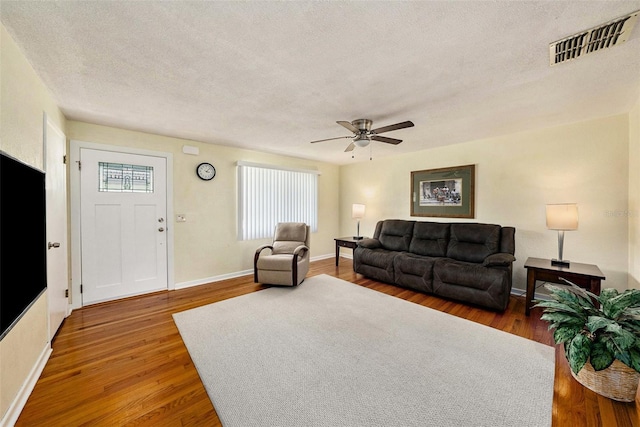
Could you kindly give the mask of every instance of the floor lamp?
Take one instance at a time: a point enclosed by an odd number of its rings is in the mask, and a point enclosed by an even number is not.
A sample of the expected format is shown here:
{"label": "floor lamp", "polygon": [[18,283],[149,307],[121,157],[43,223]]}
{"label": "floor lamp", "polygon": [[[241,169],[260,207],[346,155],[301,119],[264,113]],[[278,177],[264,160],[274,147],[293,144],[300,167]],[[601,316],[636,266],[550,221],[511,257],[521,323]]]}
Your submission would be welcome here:
{"label": "floor lamp", "polygon": [[571,263],[567,260],[563,260],[563,253],[564,231],[576,230],[578,227],[578,211],[577,204],[550,204],[546,206],[546,220],[547,228],[549,229],[558,231],[558,248],[559,254],[558,259],[552,259],[551,264],[554,266],[569,267]]}

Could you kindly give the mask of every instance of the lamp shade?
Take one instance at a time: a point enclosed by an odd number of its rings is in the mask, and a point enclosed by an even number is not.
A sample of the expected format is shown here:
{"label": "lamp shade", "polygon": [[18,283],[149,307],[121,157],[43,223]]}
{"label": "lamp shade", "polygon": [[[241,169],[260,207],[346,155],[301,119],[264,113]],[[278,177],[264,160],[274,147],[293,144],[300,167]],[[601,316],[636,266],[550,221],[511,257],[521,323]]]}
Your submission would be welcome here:
{"label": "lamp shade", "polygon": [[353,204],[352,207],[352,218],[356,219],[360,219],[364,217],[365,211],[365,205],[361,204]]}
{"label": "lamp shade", "polygon": [[576,230],[578,227],[578,209],[577,204],[550,204],[546,206],[546,224],[548,229],[555,230]]}

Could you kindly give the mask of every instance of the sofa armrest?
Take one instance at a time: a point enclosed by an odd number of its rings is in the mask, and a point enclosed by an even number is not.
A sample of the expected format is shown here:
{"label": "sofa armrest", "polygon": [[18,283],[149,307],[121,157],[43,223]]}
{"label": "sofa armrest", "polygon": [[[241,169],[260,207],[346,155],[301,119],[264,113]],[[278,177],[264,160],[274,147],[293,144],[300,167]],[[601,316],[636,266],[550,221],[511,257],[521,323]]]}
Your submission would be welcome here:
{"label": "sofa armrest", "polygon": [[511,265],[516,259],[514,256],[508,253],[496,253],[486,257],[483,263],[483,266],[488,267],[507,267]]}
{"label": "sofa armrest", "polygon": [[370,238],[364,238],[358,242],[358,246],[369,249],[375,249],[380,248],[383,246],[382,245],[378,239]]}

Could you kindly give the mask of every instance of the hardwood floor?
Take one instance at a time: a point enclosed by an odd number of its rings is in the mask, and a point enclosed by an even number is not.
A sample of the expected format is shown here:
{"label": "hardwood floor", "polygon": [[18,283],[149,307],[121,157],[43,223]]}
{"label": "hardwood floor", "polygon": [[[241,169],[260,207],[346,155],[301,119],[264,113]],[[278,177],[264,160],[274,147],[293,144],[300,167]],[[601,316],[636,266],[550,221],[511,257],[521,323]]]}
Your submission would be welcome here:
{"label": "hardwood floor", "polygon": [[[171,426],[217,426],[221,425],[173,321],[171,314],[259,290],[265,287],[253,283],[253,275],[181,290],[164,292],[86,307],[75,311],[66,319],[53,343],[53,352],[18,421],[17,426],[113,426],[136,425]],[[497,313],[414,292],[368,279],[353,272],[351,260],[342,258],[338,268],[332,258],[312,263],[309,275],[327,274],[428,307],[550,345],[553,339],[545,322],[541,321],[539,309],[533,309],[530,317],[524,316],[524,298],[513,296],[505,313]],[[638,397],[634,403],[624,404],[604,398],[583,387],[572,378],[562,351],[557,350],[553,410],[553,426],[623,426],[640,427]]]}

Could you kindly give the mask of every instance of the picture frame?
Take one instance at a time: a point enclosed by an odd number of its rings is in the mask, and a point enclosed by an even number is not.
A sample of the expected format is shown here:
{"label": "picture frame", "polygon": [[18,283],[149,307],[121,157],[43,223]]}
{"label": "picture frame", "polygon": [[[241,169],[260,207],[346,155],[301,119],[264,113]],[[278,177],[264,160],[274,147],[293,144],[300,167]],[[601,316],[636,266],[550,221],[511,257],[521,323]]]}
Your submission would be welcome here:
{"label": "picture frame", "polygon": [[411,216],[428,217],[475,218],[475,165],[464,165],[460,166],[417,171],[411,171]]}

